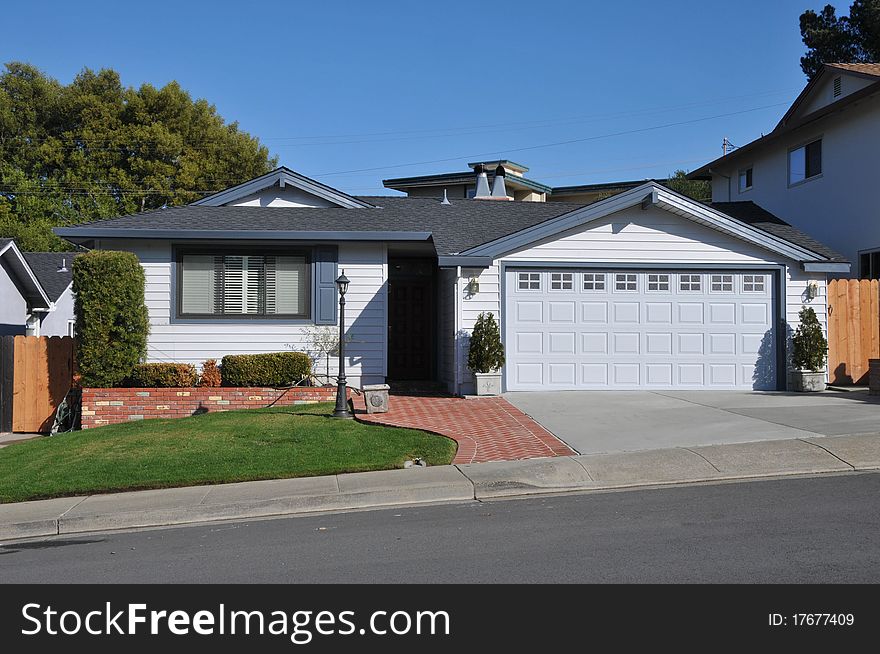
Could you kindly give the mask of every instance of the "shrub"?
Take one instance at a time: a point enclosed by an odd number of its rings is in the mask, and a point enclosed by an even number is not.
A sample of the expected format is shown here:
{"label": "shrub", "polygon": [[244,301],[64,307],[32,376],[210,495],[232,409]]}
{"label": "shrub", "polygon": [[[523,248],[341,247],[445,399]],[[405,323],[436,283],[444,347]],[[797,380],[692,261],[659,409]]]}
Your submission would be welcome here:
{"label": "shrub", "polygon": [[492,313],[481,313],[477,320],[471,336],[468,357],[468,366],[474,373],[487,373],[499,370],[505,364],[505,356],[498,325]]}
{"label": "shrub", "polygon": [[180,387],[191,387],[196,385],[198,377],[195,368],[192,364],[176,363],[145,363],[136,365],[128,380],[131,387],[157,388]]}
{"label": "shrub", "polygon": [[203,364],[201,373],[198,384],[201,387],[217,387],[221,386],[221,373],[219,368],[215,359],[208,359]]}
{"label": "shrub", "polygon": [[77,360],[84,387],[112,387],[123,381],[145,357],[149,325],[147,309],[145,305],[145,274],[137,258],[133,253],[95,250],[75,257],[72,264],[77,342]]}
{"label": "shrub", "polygon": [[804,306],[799,313],[799,324],[792,339],[792,363],[797,370],[809,370],[813,372],[818,372],[824,369],[827,354],[828,344],[823,334],[822,327],[813,308]]}
{"label": "shrub", "polygon": [[307,354],[300,352],[277,352],[273,353],[246,355],[230,355],[224,356],[221,362],[222,382],[224,386],[270,386],[275,387],[293,384],[311,375],[311,360]]}

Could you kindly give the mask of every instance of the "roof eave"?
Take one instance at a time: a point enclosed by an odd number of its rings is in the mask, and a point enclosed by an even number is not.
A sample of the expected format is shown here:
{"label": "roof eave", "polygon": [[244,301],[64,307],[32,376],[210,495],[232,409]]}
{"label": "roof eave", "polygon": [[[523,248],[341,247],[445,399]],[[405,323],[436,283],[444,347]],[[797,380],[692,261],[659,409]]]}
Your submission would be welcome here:
{"label": "roof eave", "polygon": [[54,234],[73,242],[97,239],[133,239],[228,240],[262,240],[273,239],[314,241],[318,240],[337,241],[424,241],[433,237],[430,231],[386,231],[306,230],[219,230],[116,228],[83,227],[57,228],[53,229]]}

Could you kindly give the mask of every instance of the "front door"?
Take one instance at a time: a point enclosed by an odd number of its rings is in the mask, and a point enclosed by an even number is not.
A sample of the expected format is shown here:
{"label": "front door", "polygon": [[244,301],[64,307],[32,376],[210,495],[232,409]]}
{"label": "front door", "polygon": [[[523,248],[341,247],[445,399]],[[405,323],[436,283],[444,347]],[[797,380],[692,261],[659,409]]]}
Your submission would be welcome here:
{"label": "front door", "polygon": [[433,375],[434,274],[435,265],[433,259],[389,259],[388,303],[388,379],[394,381],[431,380]]}

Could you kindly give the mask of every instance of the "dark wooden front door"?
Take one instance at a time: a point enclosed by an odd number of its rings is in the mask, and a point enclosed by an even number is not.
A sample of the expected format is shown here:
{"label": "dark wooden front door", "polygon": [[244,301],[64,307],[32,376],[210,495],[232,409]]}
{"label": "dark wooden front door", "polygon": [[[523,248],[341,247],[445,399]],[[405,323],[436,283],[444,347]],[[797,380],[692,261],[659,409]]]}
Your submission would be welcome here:
{"label": "dark wooden front door", "polygon": [[429,380],[433,378],[434,347],[433,342],[434,306],[434,261],[424,259],[391,259],[389,263],[388,322],[388,379],[393,380]]}

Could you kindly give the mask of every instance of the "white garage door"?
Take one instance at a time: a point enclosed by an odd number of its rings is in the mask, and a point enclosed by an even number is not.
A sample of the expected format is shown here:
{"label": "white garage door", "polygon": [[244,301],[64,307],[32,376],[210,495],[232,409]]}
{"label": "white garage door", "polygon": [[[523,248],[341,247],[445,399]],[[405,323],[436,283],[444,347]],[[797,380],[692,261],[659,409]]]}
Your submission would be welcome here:
{"label": "white garage door", "polygon": [[512,390],[629,389],[776,389],[775,305],[773,276],[770,272],[592,270],[515,268],[506,270],[505,291],[506,388]]}

